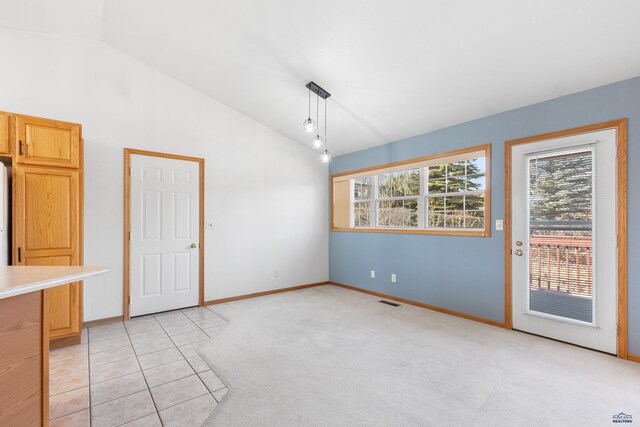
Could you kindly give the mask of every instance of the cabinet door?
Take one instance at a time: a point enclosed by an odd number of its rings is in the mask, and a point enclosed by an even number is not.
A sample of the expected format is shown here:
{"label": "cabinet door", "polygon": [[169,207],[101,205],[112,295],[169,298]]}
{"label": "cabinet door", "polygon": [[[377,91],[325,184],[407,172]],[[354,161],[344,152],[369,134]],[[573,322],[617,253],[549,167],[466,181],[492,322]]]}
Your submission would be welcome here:
{"label": "cabinet door", "polygon": [[[14,171],[14,222],[15,234],[13,255],[14,265],[45,266],[59,265],[64,266],[80,264],[80,172],[71,170],[17,166]],[[53,339],[80,334],[81,328],[81,282],[52,288],[50,292],[49,305],[50,338]]]}
{"label": "cabinet door", "polygon": [[18,116],[16,124],[17,130],[17,141],[16,152],[17,163],[22,164],[78,168],[80,164],[80,151],[81,125],[33,117]]}
{"label": "cabinet door", "polygon": [[10,154],[9,131],[9,122],[10,118],[8,114],[0,112],[0,154]]}
{"label": "cabinet door", "polygon": [[[62,285],[49,289],[49,335],[50,339],[56,339],[76,335],[81,332],[81,328],[82,318],[81,314],[82,282],[76,282],[68,284]],[[24,259],[24,265],[31,266],[66,266],[71,265],[71,257],[61,256],[54,256],[52,257],[28,257]]]}

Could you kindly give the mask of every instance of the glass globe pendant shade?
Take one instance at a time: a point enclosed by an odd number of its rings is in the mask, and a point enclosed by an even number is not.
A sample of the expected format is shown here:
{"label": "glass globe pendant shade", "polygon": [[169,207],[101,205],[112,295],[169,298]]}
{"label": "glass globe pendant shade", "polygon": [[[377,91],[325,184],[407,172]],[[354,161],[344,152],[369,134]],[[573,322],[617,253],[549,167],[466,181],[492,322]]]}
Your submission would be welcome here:
{"label": "glass globe pendant shade", "polygon": [[309,117],[303,123],[303,130],[309,133],[313,133],[315,130],[316,123]]}
{"label": "glass globe pendant shade", "polygon": [[315,149],[320,149],[323,145],[323,138],[318,135],[317,135],[313,137],[312,142],[312,147]]}
{"label": "glass globe pendant shade", "polygon": [[323,163],[327,163],[331,161],[331,156],[328,150],[325,149],[321,156],[321,160]]}

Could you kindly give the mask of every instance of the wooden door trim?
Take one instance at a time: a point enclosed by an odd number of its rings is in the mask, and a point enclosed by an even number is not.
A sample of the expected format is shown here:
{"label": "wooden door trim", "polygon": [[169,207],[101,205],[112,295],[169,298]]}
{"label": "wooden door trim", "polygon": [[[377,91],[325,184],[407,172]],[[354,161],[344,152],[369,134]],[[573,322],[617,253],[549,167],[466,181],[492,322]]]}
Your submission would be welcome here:
{"label": "wooden door trim", "polygon": [[204,253],[205,247],[204,224],[204,186],[205,160],[203,158],[149,151],[129,148],[124,148],[124,228],[123,232],[124,248],[123,307],[123,319],[127,321],[130,317],[129,303],[130,293],[130,243],[129,239],[130,225],[130,171],[131,155],[139,155],[197,162],[199,166],[199,255],[199,307],[205,306],[204,295]]}
{"label": "wooden door trim", "polygon": [[511,157],[512,147],[518,145],[609,129],[617,129],[617,192],[616,196],[617,208],[617,232],[618,236],[617,255],[617,276],[618,281],[617,294],[618,305],[617,310],[618,333],[617,340],[617,357],[624,359],[628,359],[628,326],[627,314],[628,310],[627,293],[627,284],[628,280],[627,269],[628,264],[627,251],[627,118],[590,125],[511,140],[505,142],[505,176],[504,189],[505,193],[504,230],[505,286],[505,325],[506,329],[512,329],[511,262]]}

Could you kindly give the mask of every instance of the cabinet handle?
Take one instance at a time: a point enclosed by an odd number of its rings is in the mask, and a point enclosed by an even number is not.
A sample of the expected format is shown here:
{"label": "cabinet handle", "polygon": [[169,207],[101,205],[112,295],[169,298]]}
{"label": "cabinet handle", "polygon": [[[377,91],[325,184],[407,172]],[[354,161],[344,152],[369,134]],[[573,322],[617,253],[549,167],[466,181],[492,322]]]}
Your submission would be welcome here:
{"label": "cabinet handle", "polygon": [[23,154],[23,144],[22,140],[19,140],[19,155],[22,156]]}
{"label": "cabinet handle", "polygon": [[21,263],[22,261],[22,254],[21,247],[18,247],[18,263]]}

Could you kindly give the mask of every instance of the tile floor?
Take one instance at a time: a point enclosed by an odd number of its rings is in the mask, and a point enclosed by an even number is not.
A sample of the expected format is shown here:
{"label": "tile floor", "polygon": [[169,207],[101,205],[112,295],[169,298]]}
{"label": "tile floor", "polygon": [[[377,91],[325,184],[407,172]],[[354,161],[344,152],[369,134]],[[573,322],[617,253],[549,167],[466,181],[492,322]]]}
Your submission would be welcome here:
{"label": "tile floor", "polygon": [[201,425],[228,390],[196,352],[196,348],[220,331],[227,322],[207,308],[191,308],[141,317],[127,321],[92,327],[83,331],[81,343],[75,346],[52,350],[50,356],[50,427],[71,426],[75,427],[94,426],[194,426]]}

